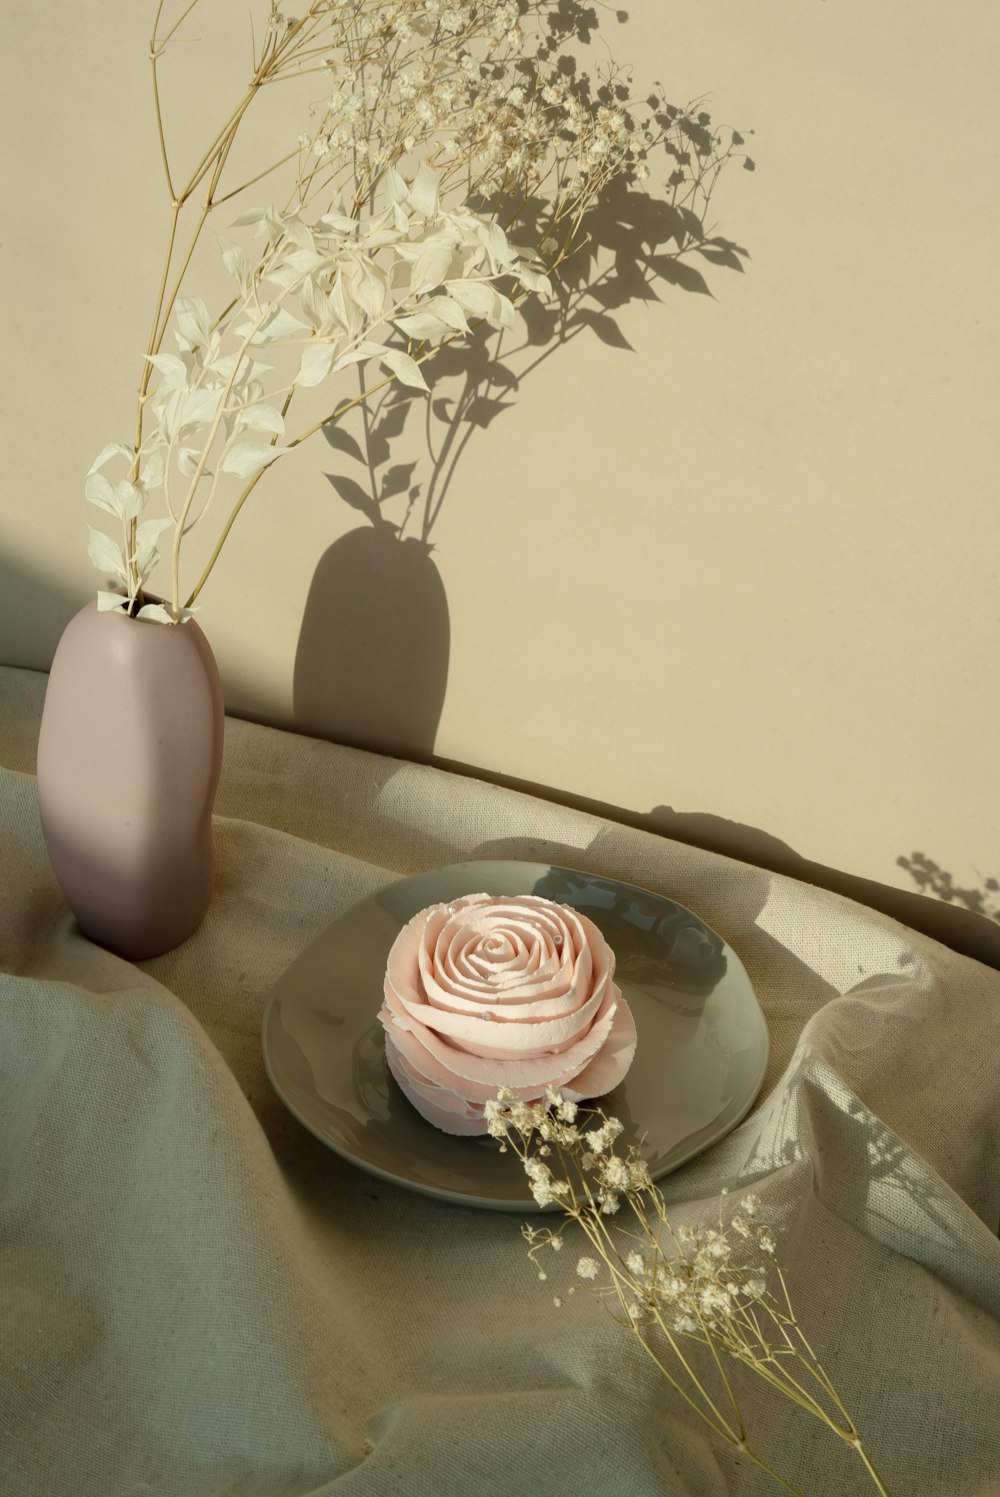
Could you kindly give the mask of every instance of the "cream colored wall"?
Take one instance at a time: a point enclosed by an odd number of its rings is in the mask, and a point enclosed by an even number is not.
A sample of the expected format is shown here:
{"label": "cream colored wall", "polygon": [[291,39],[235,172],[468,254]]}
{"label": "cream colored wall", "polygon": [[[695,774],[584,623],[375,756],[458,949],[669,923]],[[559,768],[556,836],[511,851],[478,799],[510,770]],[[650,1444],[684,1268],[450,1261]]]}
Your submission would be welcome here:
{"label": "cream colored wall", "polygon": [[[916,884],[897,860],[918,851],[999,910],[987,880],[1000,874],[996,776],[1000,674],[994,436],[997,404],[997,9],[973,1],[709,0],[695,8],[641,1],[613,44],[678,101],[710,91],[714,116],[753,130],[754,174],[733,170],[716,197],[718,228],[750,251],[745,274],[705,265],[710,298],[659,283],[656,302],[631,301],[613,313],[625,349],[585,334],[524,376],[518,397],[467,441],[430,537],[434,551],[394,546],[336,496],[327,475],[364,477],[356,463],[319,440],[275,471],[247,504],[204,597],[201,619],[219,659],[231,711],[415,755],[427,755],[612,806],[672,833],[824,878],[830,868],[906,891]],[[64,621],[96,585],[86,550],[82,476],[105,440],[128,437],[137,353],[146,336],[165,214],[144,62],[149,5],[38,7],[19,2],[5,10],[4,493],[0,510],[0,659],[45,669]],[[394,452],[425,496],[433,475],[417,420],[407,425]],[[174,138],[179,150],[224,54],[210,45]],[[397,498],[383,512],[398,523],[406,504]]]}

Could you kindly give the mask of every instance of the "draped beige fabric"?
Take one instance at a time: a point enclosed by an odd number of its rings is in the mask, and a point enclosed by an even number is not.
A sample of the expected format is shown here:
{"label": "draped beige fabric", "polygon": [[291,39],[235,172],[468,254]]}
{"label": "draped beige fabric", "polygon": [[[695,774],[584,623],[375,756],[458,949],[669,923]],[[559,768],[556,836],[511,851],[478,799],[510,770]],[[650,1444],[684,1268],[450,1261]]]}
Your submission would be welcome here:
{"label": "draped beige fabric", "polygon": [[[466,858],[506,856],[564,863],[643,885],[682,901],[715,927],[743,957],[769,1020],[773,1056],[757,1106],[729,1137],[666,1181],[676,1222],[713,1216],[720,1187],[753,1184],[776,1231],[801,1320],[858,1421],[895,1497],[990,1497],[1000,1489],[1000,1158],[1000,975],[845,899],[739,863],[471,780],[230,719],[217,813],[218,889],[204,926],[178,950],[135,967],[90,944],[77,930],[47,863],[39,826],[33,764],[45,675],[4,668],[0,673],[0,1484],[4,1497],[470,1497],[578,1497],[748,1497],[780,1489],[696,1424],[604,1308],[582,1293],[557,1310],[525,1258],[517,1217],[440,1204],[375,1180],[328,1151],[287,1113],[265,1079],[258,1036],[270,985],[337,913],[395,877]],[[872,1491],[855,1456],[797,1410],[744,1378],[740,1396],[761,1451],[805,1492],[830,1497]]]}

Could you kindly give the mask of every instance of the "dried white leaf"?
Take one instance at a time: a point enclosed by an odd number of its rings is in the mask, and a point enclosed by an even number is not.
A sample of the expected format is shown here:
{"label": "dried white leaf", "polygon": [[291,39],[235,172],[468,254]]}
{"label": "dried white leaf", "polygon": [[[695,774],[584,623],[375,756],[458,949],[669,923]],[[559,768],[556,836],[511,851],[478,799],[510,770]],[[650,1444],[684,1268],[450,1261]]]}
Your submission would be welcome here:
{"label": "dried white leaf", "polygon": [[149,495],[142,484],[134,484],[125,479],[116,486],[113,499],[114,511],[125,521],[137,518],[147,503]]}
{"label": "dried white leaf", "polygon": [[254,430],[281,436],[285,434],[285,424],[280,412],[268,404],[258,403],[249,405],[236,413],[236,423],[240,429]]}
{"label": "dried white leaf", "polygon": [[279,456],[283,455],[292,449],[282,446],[262,445],[250,442],[237,444],[226,453],[220,465],[220,471],[233,475],[244,480],[252,479]]}
{"label": "dried white leaf", "polygon": [[166,464],[166,449],[162,443],[157,441],[156,445],[148,445],[146,458],[141,469],[140,477],[143,488],[148,491],[157,487],[162,483],[164,477]]}
{"label": "dried white leaf", "polygon": [[384,344],[364,341],[356,348],[340,356],[333,365],[332,372],[336,373],[352,364],[362,362],[374,356],[381,356],[388,352]]}
{"label": "dried white leaf", "polygon": [[408,197],[409,190],[405,181],[399,172],[394,168],[390,168],[385,179],[385,192],[388,203],[392,205],[405,202]]}
{"label": "dried white leaf", "polygon": [[129,578],[122,548],[103,532],[88,526],[88,555],[93,564],[104,573],[116,576],[124,583]]}
{"label": "dried white leaf", "polygon": [[169,625],[182,624],[193,618],[197,609],[181,607],[176,619],[167,607],[162,604],[145,604],[138,612],[136,619]]}
{"label": "dried white leaf", "polygon": [[491,259],[496,270],[502,270],[509,266],[515,258],[515,253],[510,249],[505,231],[499,223],[493,222],[489,227],[486,237],[486,246]]}
{"label": "dried white leaf", "polygon": [[230,226],[237,227],[258,225],[264,221],[269,210],[253,210],[240,215],[232,221]]}
{"label": "dried white leaf", "polygon": [[361,327],[362,319],[361,310],[343,273],[339,273],[327,300],[332,316],[349,338],[353,338]]}
{"label": "dried white leaf", "polygon": [[137,526],[137,547],[140,552],[154,546],[160,534],[172,525],[173,521],[169,518],[158,518],[145,521]]}
{"label": "dried white leaf", "polygon": [[162,376],[157,388],[185,388],[189,378],[189,370],[183,359],[177,355],[169,354],[146,355],[146,359]]}
{"label": "dried white leaf", "polygon": [[411,290],[417,294],[432,290],[441,285],[451,269],[454,256],[453,245],[449,243],[437,243],[426,246],[413,264],[411,271]]}
{"label": "dried white leaf", "polygon": [[114,491],[109,481],[100,473],[92,472],[88,475],[85,485],[85,498],[98,507],[110,513],[121,517],[120,512],[115,503]]}
{"label": "dried white leaf", "polygon": [[170,625],[175,623],[173,616],[163,604],[145,604],[136,615],[136,619]]}
{"label": "dried white leaf", "polygon": [[439,318],[456,331],[466,333],[470,331],[468,321],[460,305],[449,296],[435,296],[422,303],[422,309]]}
{"label": "dried white leaf", "polygon": [[97,607],[99,612],[103,612],[124,609],[127,605],[128,599],[120,593],[103,590],[99,590],[97,594]]}
{"label": "dried white leaf", "polygon": [[311,333],[312,329],[304,322],[297,318],[286,309],[279,307],[274,309],[253,336],[252,341],[256,343],[275,342],[285,338],[296,337]]}
{"label": "dried white leaf", "polygon": [[550,280],[546,275],[533,269],[521,261],[516,268],[516,276],[522,286],[527,290],[548,299],[552,296],[552,290]]}
{"label": "dried white leaf", "polygon": [[438,204],[439,175],[422,162],[419,166],[409,189],[408,198],[414,209],[429,218],[437,212]]}
{"label": "dried white leaf", "polygon": [[177,300],[175,307],[175,314],[177,329],[183,346],[192,349],[209,346],[211,339],[211,331],[209,315],[204,301],[198,297],[182,297]]}
{"label": "dried white leaf", "polygon": [[299,301],[301,309],[315,331],[321,330],[327,318],[327,310],[326,299],[318,286],[316,277],[310,275],[302,285],[299,294]]}
{"label": "dried white leaf", "polygon": [[180,410],[176,428],[178,434],[189,428],[209,423],[214,419],[223,392],[221,388],[201,388],[192,391],[184,397]]}
{"label": "dried white leaf", "polygon": [[492,285],[482,281],[460,279],[447,282],[447,293],[461,306],[464,311],[476,317],[484,319],[492,326],[498,326],[500,295]]}
{"label": "dried white leaf", "polygon": [[324,215],[317,220],[317,226],[339,235],[348,235],[353,233],[357,227],[357,220],[342,213],[331,212]]}
{"label": "dried white leaf", "polygon": [[281,222],[282,228],[287,239],[301,248],[314,252],[316,248],[314,238],[310,229],[294,213],[282,217]]}
{"label": "dried white leaf", "polygon": [[328,376],[333,366],[336,353],[335,346],[328,343],[313,343],[304,350],[299,369],[295,377],[295,383],[302,386],[315,386]]}
{"label": "dried white leaf", "polygon": [[88,476],[98,471],[115,455],[120,456],[131,462],[133,458],[133,450],[120,443],[109,443],[101,451],[88,471]]}
{"label": "dried white leaf", "polygon": [[217,238],[222,251],[223,261],[227,271],[236,279],[244,295],[248,291],[252,278],[252,271],[248,255],[242,246],[218,234]]}
{"label": "dried white leaf", "polygon": [[408,337],[419,340],[432,340],[437,341],[451,333],[452,329],[438,317],[428,312],[420,312],[415,314],[394,319],[394,325]]}
{"label": "dried white leaf", "polygon": [[366,258],[354,257],[353,268],[357,275],[351,279],[351,295],[373,325],[382,320],[388,291],[388,282],[383,273]]}
{"label": "dried white leaf", "polygon": [[411,357],[401,350],[389,349],[382,356],[382,363],[389,368],[401,383],[424,391],[430,390],[418,365]]}

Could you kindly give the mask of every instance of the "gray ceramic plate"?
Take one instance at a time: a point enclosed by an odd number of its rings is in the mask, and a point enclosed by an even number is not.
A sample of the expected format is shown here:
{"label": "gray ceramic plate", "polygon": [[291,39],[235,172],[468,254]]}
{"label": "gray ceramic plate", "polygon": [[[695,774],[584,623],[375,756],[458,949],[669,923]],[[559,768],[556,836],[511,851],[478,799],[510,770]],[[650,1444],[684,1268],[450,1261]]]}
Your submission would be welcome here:
{"label": "gray ceramic plate", "polygon": [[264,1013],[262,1042],[266,1069],[277,1094],[302,1124],[337,1153],[374,1175],[431,1196],[477,1207],[526,1211],[537,1210],[518,1160],[488,1139],[454,1138],[434,1128],[414,1110],[387,1072],[379,1013],[387,954],[399,930],[419,909],[473,892],[503,895],[535,894],[575,907],[597,923],[616,956],[616,979],[632,1009],[639,1035],[635,1060],[624,1081],[600,1103],[626,1126],[621,1143],[639,1142],[655,1179],[686,1162],[729,1132],[748,1112],[759,1090],[769,1054],[768,1028],[747,974],[735,952],[685,907],[646,890],[582,872],[532,863],[493,860],[453,865],[391,884],[343,913],[303,952],[275,985]]}

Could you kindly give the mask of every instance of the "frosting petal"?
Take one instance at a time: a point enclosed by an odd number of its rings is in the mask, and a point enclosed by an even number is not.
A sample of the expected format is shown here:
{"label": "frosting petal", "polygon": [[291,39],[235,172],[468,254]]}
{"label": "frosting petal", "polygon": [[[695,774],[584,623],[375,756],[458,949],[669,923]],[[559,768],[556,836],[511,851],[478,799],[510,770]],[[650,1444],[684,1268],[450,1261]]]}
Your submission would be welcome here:
{"label": "frosting petal", "polygon": [[386,1056],[391,1073],[406,1096],[429,1122],[449,1133],[485,1134],[483,1106],[503,1085],[524,1101],[536,1101],[553,1085],[575,1099],[601,1096],[620,1082],[635,1056],[636,1032],[631,1014],[614,979],[614,956],[597,927],[576,910],[533,895],[511,898],[477,894],[420,911],[400,932],[389,953],[380,1018],[386,1033]]}

